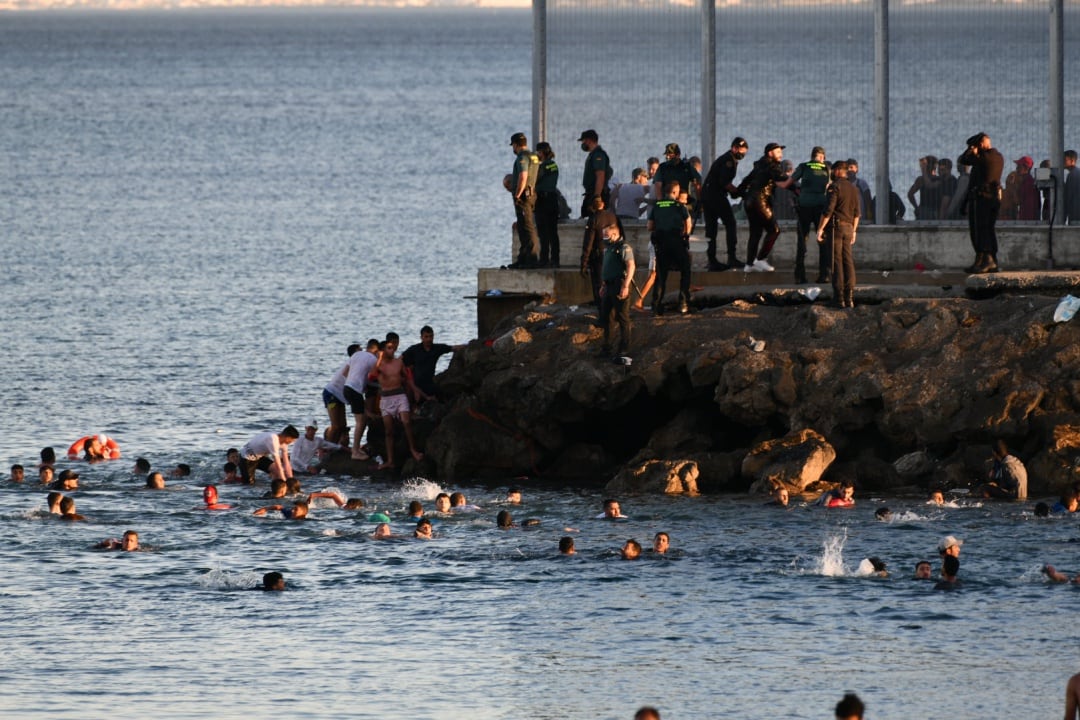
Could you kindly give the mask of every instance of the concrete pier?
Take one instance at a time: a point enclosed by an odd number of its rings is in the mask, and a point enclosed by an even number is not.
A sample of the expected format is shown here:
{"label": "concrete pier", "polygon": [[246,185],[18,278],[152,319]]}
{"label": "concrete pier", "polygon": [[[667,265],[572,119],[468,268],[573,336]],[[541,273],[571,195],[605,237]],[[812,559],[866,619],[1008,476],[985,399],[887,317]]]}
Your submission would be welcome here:
{"label": "concrete pier", "polygon": [[[972,263],[974,256],[966,222],[932,224],[915,223],[892,226],[865,225],[860,227],[854,249],[858,283],[856,301],[872,302],[898,296],[933,297],[956,295],[989,295],[1003,292],[1064,293],[1080,286],[1080,252],[1080,226],[1054,227],[1039,223],[1002,223],[998,224],[999,262],[1002,273],[969,276],[961,269]],[[477,318],[479,335],[486,336],[503,318],[516,314],[529,302],[542,300],[571,305],[591,302],[591,282],[579,272],[584,221],[571,221],[559,225],[562,252],[560,269],[512,270],[482,267],[477,275]],[[799,294],[816,285],[794,285],[796,230],[794,223],[781,223],[782,231],[769,259],[776,272],[706,272],[706,239],[700,226],[691,237],[692,285],[704,288],[694,293],[695,303],[711,305],[761,295],[780,297]],[[623,221],[638,267],[636,283],[641,288],[647,275],[650,236],[643,222]],[[812,281],[817,276],[818,250],[812,239],[807,250],[807,274]],[[744,225],[739,228],[738,256],[744,260],[749,229]],[[517,233],[512,232],[511,252],[505,263],[518,254]],[[718,256],[723,262],[726,250],[721,226]],[[830,299],[831,287],[822,286],[820,299]],[[678,281],[669,277],[668,288]]]}

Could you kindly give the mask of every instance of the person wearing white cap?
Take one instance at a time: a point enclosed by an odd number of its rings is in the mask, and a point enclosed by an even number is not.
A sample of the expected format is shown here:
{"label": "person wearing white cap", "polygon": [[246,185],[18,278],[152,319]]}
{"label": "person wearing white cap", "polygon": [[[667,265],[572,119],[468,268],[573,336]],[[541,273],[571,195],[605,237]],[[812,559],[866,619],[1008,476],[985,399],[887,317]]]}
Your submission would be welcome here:
{"label": "person wearing white cap", "polygon": [[296,440],[291,449],[291,456],[294,472],[302,474],[318,474],[322,457],[327,453],[343,449],[342,446],[317,435],[317,423],[313,418],[305,427],[304,434]]}
{"label": "person wearing white cap", "polygon": [[961,547],[964,542],[950,535],[944,537],[939,544],[938,548],[939,554],[943,557],[948,556],[959,557]]}

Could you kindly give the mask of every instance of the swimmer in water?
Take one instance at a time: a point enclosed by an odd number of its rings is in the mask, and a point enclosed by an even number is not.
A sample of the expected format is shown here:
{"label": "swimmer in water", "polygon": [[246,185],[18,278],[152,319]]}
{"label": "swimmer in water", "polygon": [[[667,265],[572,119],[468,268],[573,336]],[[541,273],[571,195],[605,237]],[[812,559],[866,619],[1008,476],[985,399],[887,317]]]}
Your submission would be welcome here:
{"label": "swimmer in water", "polygon": [[875,519],[879,521],[887,522],[891,520],[893,516],[893,512],[887,507],[883,507],[875,510]]}
{"label": "swimmer in water", "polygon": [[118,550],[126,552],[134,552],[140,550],[138,534],[135,530],[128,530],[123,534],[122,539],[110,538],[102,541],[97,547],[110,550]]}
{"label": "swimmer in water", "polygon": [[649,706],[644,706],[637,710],[634,716],[634,720],[662,720],[659,712],[656,708]]}
{"label": "swimmer in water", "polygon": [[145,488],[149,490],[162,490],[166,488],[164,476],[161,472],[153,471],[147,477]]}
{"label": "swimmer in water", "polygon": [[39,469],[43,467],[49,467],[51,468],[55,466],[56,458],[55,450],[51,447],[45,447],[40,452],[40,457],[41,461],[38,466]]}
{"label": "swimmer in water", "polygon": [[52,491],[47,496],[47,503],[50,514],[54,514],[61,515],[62,513],[60,506],[62,500],[65,496],[61,493],[57,491]]}
{"label": "swimmer in water", "polygon": [[565,536],[559,539],[559,552],[563,555],[572,555],[576,554],[574,539],[569,536]]}
{"label": "swimmer in water", "polygon": [[1066,583],[1070,582],[1080,584],[1080,574],[1077,575],[1070,580],[1067,574],[1057,570],[1051,564],[1045,564],[1042,571],[1052,582],[1059,583]]}
{"label": "swimmer in water", "polygon": [[642,549],[640,544],[636,540],[628,539],[621,550],[621,555],[624,560],[635,560],[640,557]]}
{"label": "swimmer in water", "polygon": [[670,538],[668,533],[663,531],[655,533],[653,540],[653,552],[662,555],[667,553],[670,543]]}
{"label": "swimmer in water", "polygon": [[790,494],[787,488],[783,486],[776,486],[772,492],[772,499],[765,504],[767,505],[772,506],[789,507]]}
{"label": "swimmer in water", "polygon": [[940,506],[945,504],[943,492],[939,489],[933,489],[930,493],[927,503],[928,504]]}
{"label": "swimmer in water", "polygon": [[459,513],[460,512],[472,512],[479,511],[483,509],[476,505],[468,503],[464,494],[460,492],[455,492],[450,495],[451,512]]}
{"label": "swimmer in water", "polygon": [[1050,512],[1057,513],[1064,513],[1069,514],[1076,513],[1080,507],[1080,495],[1071,490],[1064,493],[1056,503],[1050,508]]}
{"label": "swimmer in water", "polygon": [[225,510],[232,509],[232,505],[218,502],[218,492],[216,486],[212,485],[207,485],[203,490],[203,497],[204,505],[202,509],[214,511],[219,510]]}
{"label": "swimmer in water", "polygon": [[287,485],[284,479],[276,479],[271,481],[270,490],[262,497],[269,499],[276,499],[285,497],[287,494]]}
{"label": "swimmer in water", "polygon": [[435,512],[445,514],[450,512],[451,508],[450,496],[445,493],[439,493],[435,499]]}
{"label": "swimmer in water", "polygon": [[308,514],[308,505],[306,501],[301,500],[297,500],[294,504],[292,508],[287,508],[281,505],[274,505],[262,507],[254,511],[253,515],[262,517],[271,511],[280,512],[285,519],[292,520],[301,520],[306,518]]}
{"label": "swimmer in water", "polygon": [[59,506],[61,513],[60,519],[66,521],[84,521],[87,519],[76,512],[76,505],[74,499],[70,497],[63,497],[60,502]]}
{"label": "swimmer in water", "polygon": [[140,457],[136,459],[132,472],[134,475],[145,475],[149,473],[151,469],[151,465],[149,461],[144,458]]}
{"label": "swimmer in water", "polygon": [[61,472],[57,480],[52,483],[52,488],[57,490],[68,491],[77,490],[79,486],[78,480],[80,475],[76,472],[68,469]]}
{"label": "swimmer in water", "polygon": [[311,492],[307,497],[309,505],[314,498],[327,498],[333,500],[338,507],[347,510],[359,510],[364,508],[365,504],[363,500],[359,498],[346,498],[338,492],[328,491]]}
{"label": "swimmer in water", "polygon": [[847,693],[843,698],[835,707],[835,716],[836,720],[863,720],[865,711],[864,703],[853,693]]}
{"label": "swimmer in water", "polygon": [[414,531],[414,538],[429,540],[433,538],[432,525],[429,519],[424,518],[419,520]]}
{"label": "swimmer in water", "polygon": [[621,519],[625,519],[628,517],[621,513],[621,509],[619,501],[612,498],[604,499],[603,506],[603,513],[596,517],[599,519],[610,520]]}
{"label": "swimmer in water", "polygon": [[1065,714],[1065,720],[1075,720],[1080,714],[1080,672],[1070,677],[1067,683],[1066,691]]}
{"label": "swimmer in water", "polygon": [[509,504],[520,504],[522,501],[522,491],[516,487],[512,487],[507,492],[505,502]]}
{"label": "swimmer in water", "polygon": [[855,506],[854,495],[854,485],[852,481],[847,480],[837,489],[831,490],[824,494],[818,503],[828,508],[849,508]]}
{"label": "swimmer in water", "polygon": [[516,527],[510,512],[503,510],[497,514],[497,527],[500,529],[508,529]]}
{"label": "swimmer in water", "polygon": [[921,580],[928,580],[932,579],[932,567],[930,562],[926,560],[920,560],[915,567],[914,579]]}
{"label": "swimmer in water", "polygon": [[243,477],[240,477],[238,468],[236,464],[232,462],[226,462],[223,467],[224,477],[220,482],[226,484],[235,484],[244,483]]}
{"label": "swimmer in water", "polygon": [[950,590],[959,587],[961,584],[957,577],[960,565],[958,558],[947,554],[943,559],[941,571],[941,579],[935,585],[935,590]]}
{"label": "swimmer in water", "polygon": [[415,500],[410,502],[407,512],[407,517],[418,520],[424,516],[423,506],[420,501]]}
{"label": "swimmer in water", "polygon": [[184,463],[179,463],[174,469],[170,471],[170,476],[175,477],[186,477],[191,475],[191,469],[189,465]]}
{"label": "swimmer in water", "polygon": [[43,465],[38,469],[39,477],[39,481],[44,485],[48,485],[52,483],[54,479],[54,468],[50,465]]}
{"label": "swimmer in water", "polygon": [[285,580],[282,574],[278,572],[269,572],[264,574],[261,587],[257,588],[266,591],[284,591],[286,588]]}
{"label": "swimmer in water", "polygon": [[11,466],[10,481],[17,483],[23,483],[25,478],[25,472],[24,467],[20,464],[15,464]]}

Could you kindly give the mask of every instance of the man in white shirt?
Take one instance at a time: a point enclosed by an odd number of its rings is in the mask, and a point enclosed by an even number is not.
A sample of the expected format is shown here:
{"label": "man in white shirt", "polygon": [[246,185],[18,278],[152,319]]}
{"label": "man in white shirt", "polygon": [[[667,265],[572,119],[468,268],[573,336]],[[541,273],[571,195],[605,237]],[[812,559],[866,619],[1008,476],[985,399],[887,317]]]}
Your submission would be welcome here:
{"label": "man in white shirt", "polygon": [[288,446],[297,440],[299,433],[293,425],[287,425],[281,433],[265,432],[256,435],[244,445],[240,452],[244,480],[251,485],[254,481],[254,474],[257,468],[265,471],[274,479],[287,480],[293,478],[293,472],[289,457]]}
{"label": "man in white shirt", "polygon": [[291,460],[296,472],[315,475],[319,473],[322,456],[330,452],[343,449],[341,445],[327,440],[316,435],[317,427],[316,423],[313,419],[305,428],[305,432],[293,445],[290,449]]}
{"label": "man in white shirt", "polygon": [[344,398],[349,405],[354,418],[354,439],[351,458],[355,460],[368,460],[369,456],[361,449],[361,439],[366,426],[366,408],[365,393],[368,389],[369,375],[377,369],[379,361],[379,345],[377,340],[369,339],[365,352],[356,352],[351,356],[347,365],[342,371],[345,375]]}

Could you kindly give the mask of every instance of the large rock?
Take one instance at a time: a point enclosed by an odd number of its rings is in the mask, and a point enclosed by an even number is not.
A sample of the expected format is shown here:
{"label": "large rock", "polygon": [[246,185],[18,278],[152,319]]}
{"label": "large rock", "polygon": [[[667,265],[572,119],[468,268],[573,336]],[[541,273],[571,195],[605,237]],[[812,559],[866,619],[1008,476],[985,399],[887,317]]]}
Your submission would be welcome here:
{"label": "large rock", "polygon": [[695,496],[699,494],[697,482],[700,469],[694,460],[650,460],[636,466],[624,468],[609,482],[605,489],[606,493],[616,495],[632,493],[659,493]]}
{"label": "large rock", "polygon": [[836,458],[835,450],[822,435],[811,429],[804,429],[779,439],[763,442],[752,448],[742,462],[742,475],[754,478],[749,492],[766,494],[778,486],[784,486],[793,492],[802,492],[810,485],[820,480],[825,471]]}

